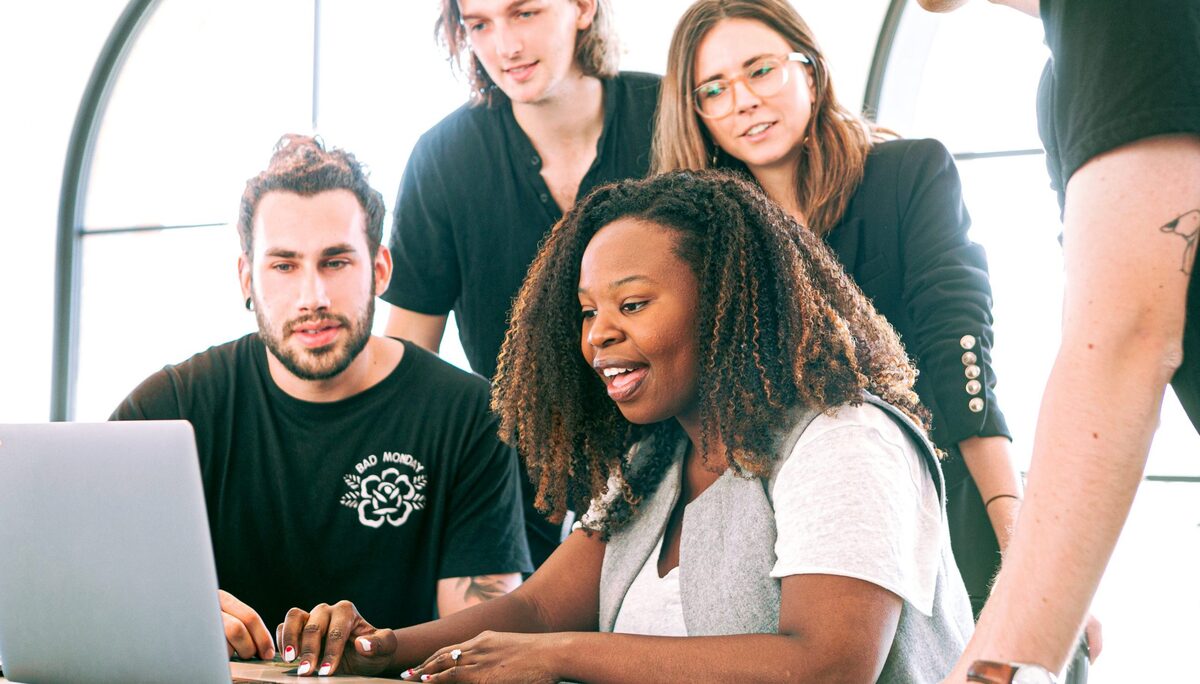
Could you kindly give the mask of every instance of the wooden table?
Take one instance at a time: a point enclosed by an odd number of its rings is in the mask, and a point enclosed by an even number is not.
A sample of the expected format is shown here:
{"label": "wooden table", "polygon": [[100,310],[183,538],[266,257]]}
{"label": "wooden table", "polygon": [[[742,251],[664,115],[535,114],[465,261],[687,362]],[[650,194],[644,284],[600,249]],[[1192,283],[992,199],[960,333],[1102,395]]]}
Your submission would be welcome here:
{"label": "wooden table", "polygon": [[[403,680],[353,676],[318,677],[299,677],[293,674],[284,674],[294,671],[296,664],[287,664],[280,661],[272,662],[256,661],[252,662],[230,662],[232,680],[233,684],[254,683],[285,683],[294,684],[309,682],[335,681],[339,684],[380,684],[384,682],[394,682]],[[0,676],[0,682],[9,682],[5,677]]]}

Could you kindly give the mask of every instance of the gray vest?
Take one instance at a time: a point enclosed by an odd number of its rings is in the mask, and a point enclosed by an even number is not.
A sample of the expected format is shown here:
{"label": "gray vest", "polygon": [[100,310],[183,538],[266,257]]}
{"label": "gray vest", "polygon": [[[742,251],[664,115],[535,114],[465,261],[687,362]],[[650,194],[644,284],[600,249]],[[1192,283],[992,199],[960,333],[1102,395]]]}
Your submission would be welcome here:
{"label": "gray vest", "polygon": [[[679,575],[684,620],[689,637],[778,632],[780,605],[780,580],[769,577],[776,560],[774,549],[777,535],[770,491],[781,465],[817,414],[805,411],[797,416],[786,439],[781,442],[780,456],[768,481],[741,478],[729,470],[685,508],[681,536]],[[937,681],[949,671],[973,628],[967,596],[946,541],[937,582],[932,619],[905,603],[892,649],[879,682],[914,682]],[[624,596],[662,537],[680,492],[681,470],[687,440],[681,440],[672,463],[655,492],[644,499],[632,520],[608,540],[603,562],[599,598],[599,630],[612,631]],[[945,491],[934,448],[923,431],[897,409],[871,394],[864,399],[888,413],[913,439],[935,481],[945,522]]]}

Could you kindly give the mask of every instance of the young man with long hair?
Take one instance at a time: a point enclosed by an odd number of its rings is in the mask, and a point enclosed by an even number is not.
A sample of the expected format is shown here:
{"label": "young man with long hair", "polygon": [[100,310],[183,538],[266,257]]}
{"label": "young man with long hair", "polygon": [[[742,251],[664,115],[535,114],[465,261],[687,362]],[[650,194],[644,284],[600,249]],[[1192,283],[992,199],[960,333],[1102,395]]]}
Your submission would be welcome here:
{"label": "young man with long hair", "polygon": [[[464,349],[473,370],[489,379],[493,376],[512,301],[545,233],[576,201],[597,185],[647,173],[658,77],[617,71],[617,49],[608,0],[442,0],[437,35],[471,85],[470,101],[424,134],[415,146],[400,186],[391,241],[395,266],[390,286],[381,297],[391,304],[387,333],[438,351],[449,311],[453,310]],[[559,542],[563,532],[527,508],[529,539],[536,567]]]}

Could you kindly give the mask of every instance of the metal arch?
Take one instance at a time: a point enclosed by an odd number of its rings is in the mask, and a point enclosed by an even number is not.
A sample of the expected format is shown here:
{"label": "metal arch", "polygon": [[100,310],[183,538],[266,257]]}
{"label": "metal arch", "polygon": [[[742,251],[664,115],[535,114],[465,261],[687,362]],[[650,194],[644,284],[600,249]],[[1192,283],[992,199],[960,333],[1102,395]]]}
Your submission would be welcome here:
{"label": "metal arch", "polygon": [[107,105],[112,83],[132,45],[159,0],[130,0],[112,29],[98,57],[84,92],[74,123],[67,151],[60,194],[57,232],[51,401],[51,421],[71,420],[74,414],[74,386],[76,382],[79,316],[81,227],[87,179],[95,143],[97,126]]}
{"label": "metal arch", "polygon": [[875,120],[880,102],[885,77],[897,33],[907,0],[891,0],[885,15],[870,68],[863,101],[863,112],[870,120]]}

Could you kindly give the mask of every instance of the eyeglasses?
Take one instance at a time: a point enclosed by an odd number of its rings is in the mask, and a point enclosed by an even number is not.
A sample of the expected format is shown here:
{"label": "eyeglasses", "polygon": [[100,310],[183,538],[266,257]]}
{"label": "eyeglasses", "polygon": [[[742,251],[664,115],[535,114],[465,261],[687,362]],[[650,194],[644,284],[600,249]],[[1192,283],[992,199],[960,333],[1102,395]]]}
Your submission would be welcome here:
{"label": "eyeglasses", "polygon": [[788,62],[798,62],[804,64],[811,64],[810,58],[802,53],[793,52],[780,56],[768,56],[758,59],[747,67],[743,74],[730,79],[716,79],[702,84],[693,90],[693,105],[698,114],[706,118],[721,118],[733,112],[735,106],[734,83],[741,80],[753,94],[759,97],[768,97],[779,92],[788,81],[790,70],[784,68]]}

